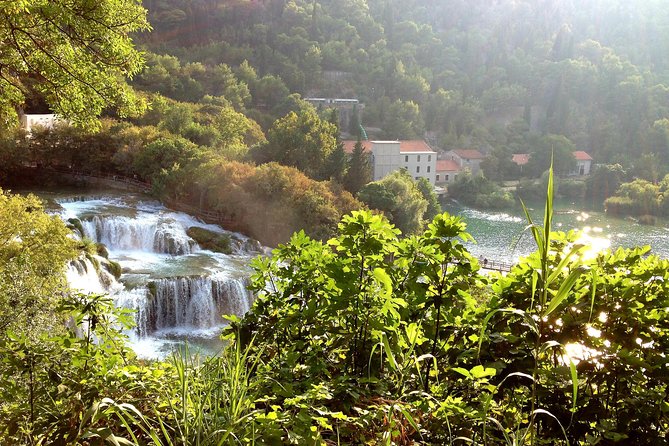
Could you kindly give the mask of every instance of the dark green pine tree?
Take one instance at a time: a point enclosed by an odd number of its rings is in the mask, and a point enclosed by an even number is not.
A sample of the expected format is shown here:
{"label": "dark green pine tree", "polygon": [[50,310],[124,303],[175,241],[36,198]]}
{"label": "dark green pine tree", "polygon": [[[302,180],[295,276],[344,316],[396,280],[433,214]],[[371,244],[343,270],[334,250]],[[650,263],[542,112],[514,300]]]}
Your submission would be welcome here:
{"label": "dark green pine tree", "polygon": [[360,138],[356,143],[353,151],[348,161],[348,169],[344,178],[344,187],[350,192],[355,195],[361,188],[371,181],[371,167],[369,157],[364,151]]}

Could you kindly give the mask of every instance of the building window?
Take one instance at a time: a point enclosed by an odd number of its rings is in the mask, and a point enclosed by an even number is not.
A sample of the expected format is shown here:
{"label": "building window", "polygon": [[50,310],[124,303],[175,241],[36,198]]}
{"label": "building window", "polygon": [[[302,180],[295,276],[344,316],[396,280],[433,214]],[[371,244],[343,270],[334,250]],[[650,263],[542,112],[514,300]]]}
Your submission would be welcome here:
{"label": "building window", "polygon": [[438,182],[440,179],[440,174],[436,174],[436,181]]}
{"label": "building window", "polygon": [[430,173],[431,171],[431,166],[427,166],[427,173]]}
{"label": "building window", "polygon": [[458,178],[457,174],[455,175],[454,176],[454,180],[457,180],[457,176]]}
{"label": "building window", "polygon": [[416,169],[416,173],[420,173],[420,166],[417,166]]}
{"label": "building window", "polygon": [[417,155],[417,162],[420,162],[420,155]]}
{"label": "building window", "polygon": [[409,160],[409,156],[407,155],[405,155],[405,162],[409,163],[408,162]]}
{"label": "building window", "polygon": [[417,176],[416,175],[415,180],[419,180],[419,178],[421,177]]}
{"label": "building window", "polygon": [[428,162],[431,162],[431,155],[428,155]]}
{"label": "building window", "polygon": [[445,181],[449,181],[449,174],[445,174]]}

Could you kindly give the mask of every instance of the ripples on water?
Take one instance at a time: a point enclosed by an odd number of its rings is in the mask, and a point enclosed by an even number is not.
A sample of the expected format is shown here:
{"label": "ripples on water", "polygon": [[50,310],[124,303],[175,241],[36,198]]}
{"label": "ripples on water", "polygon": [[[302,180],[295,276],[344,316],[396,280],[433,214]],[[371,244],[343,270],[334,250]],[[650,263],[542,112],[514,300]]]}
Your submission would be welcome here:
{"label": "ripples on water", "polygon": [[[603,213],[594,211],[584,211],[562,204],[556,206],[553,221],[553,229],[566,232],[570,230],[581,231],[581,241],[591,247],[589,251],[591,256],[604,249],[628,248],[649,245],[654,253],[663,258],[669,258],[669,228],[663,226],[647,226],[625,219],[610,217]],[[467,225],[467,229],[477,242],[467,246],[472,254],[493,260],[508,262],[514,262],[536,250],[536,245],[530,234],[526,229],[527,223],[520,209],[516,209],[505,212],[491,212],[464,207],[456,203],[450,202],[444,206],[444,210],[452,214],[462,216]],[[538,205],[530,213],[535,223],[543,223],[543,205]]]}

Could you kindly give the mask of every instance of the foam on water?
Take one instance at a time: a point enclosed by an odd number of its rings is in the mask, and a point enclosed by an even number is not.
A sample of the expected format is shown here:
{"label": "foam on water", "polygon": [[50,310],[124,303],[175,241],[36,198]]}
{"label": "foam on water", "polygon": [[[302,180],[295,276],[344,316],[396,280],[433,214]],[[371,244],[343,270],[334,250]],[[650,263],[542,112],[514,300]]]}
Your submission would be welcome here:
{"label": "foam on water", "polygon": [[[247,289],[250,255],[244,251],[245,246],[254,247],[247,237],[226,231],[218,226],[204,223],[189,215],[168,210],[157,202],[132,199],[95,197],[89,200],[77,196],[75,200],[60,200],[62,219],[77,218],[81,220],[85,236],[106,246],[112,259],[119,262],[124,270],[120,284],[102,268],[96,269],[88,259],[72,264],[66,273],[71,286],[85,292],[110,293],[117,306],[134,309],[136,313],[136,327],[128,333],[131,344],[137,355],[144,358],[162,358],[185,341],[200,344],[205,351],[214,352],[219,344],[218,336],[225,324],[224,314],[242,315],[250,309],[253,297]],[[192,225],[222,234],[228,234],[239,242],[235,256],[201,250],[196,242],[185,233]]]}

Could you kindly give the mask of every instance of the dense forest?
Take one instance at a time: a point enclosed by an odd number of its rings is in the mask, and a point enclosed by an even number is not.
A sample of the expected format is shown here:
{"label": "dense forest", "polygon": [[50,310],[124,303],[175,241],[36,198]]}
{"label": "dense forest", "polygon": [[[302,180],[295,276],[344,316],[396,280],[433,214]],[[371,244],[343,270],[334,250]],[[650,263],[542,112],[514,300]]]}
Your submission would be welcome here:
{"label": "dense forest", "polygon": [[[558,170],[565,152],[587,150],[601,166],[583,186],[594,201],[607,201],[619,213],[667,215],[669,144],[669,8],[656,0],[524,0],[144,0],[125,0],[72,1],[22,0],[0,3],[0,113],[0,185],[22,186],[58,182],[61,170],[108,173],[143,181],[157,198],[219,212],[248,234],[276,247],[272,256],[255,259],[250,286],[257,298],[245,318],[230,317],[221,355],[201,359],[182,349],[166,361],[141,361],[129,348],[122,329],[132,327],[132,315],[115,307],[110,296],[75,294],[65,281],[65,265],[83,257],[98,258],[105,248],[75,237],[65,221],[46,213],[39,198],[0,193],[0,444],[113,445],[335,444],[658,445],[669,441],[669,312],[669,262],[650,254],[648,247],[590,254],[574,233],[552,233],[555,181],[549,151]],[[482,178],[466,178],[454,190],[480,190],[472,201],[505,205],[513,200],[493,184],[514,172],[511,153],[532,153],[545,202],[544,220],[536,223],[526,210],[527,228],[538,248],[504,274],[485,274],[463,243],[471,240],[464,220],[441,212],[431,186],[400,171],[371,184],[368,161],[359,142],[350,158],[344,153],[342,138],[426,138],[436,149],[474,147],[488,154]],[[14,127],[18,111],[41,112],[51,109],[74,123],[26,133]],[[361,104],[350,128],[341,128],[337,113],[308,104],[307,97],[357,98]],[[120,275],[120,266],[106,259],[98,266]]]}
{"label": "dense forest", "polygon": [[667,162],[669,74],[666,58],[669,42],[669,13],[661,1],[418,1],[402,2],[389,0],[287,1],[190,1],[171,0],[145,2],[154,30],[139,39],[158,55],[149,57],[149,68],[136,80],[136,84],[180,100],[199,101],[208,91],[203,72],[222,69],[220,64],[227,64],[250,91],[226,95],[231,102],[247,108],[256,121],[265,122],[267,113],[281,113],[280,105],[290,91],[306,97],[357,97],[365,106],[362,117],[365,127],[378,137],[408,139],[426,134],[437,147],[445,149],[472,146],[496,153],[530,153],[538,135],[564,135],[576,148],[590,152],[598,163],[620,162],[628,168],[643,159],[647,165]]}

